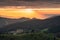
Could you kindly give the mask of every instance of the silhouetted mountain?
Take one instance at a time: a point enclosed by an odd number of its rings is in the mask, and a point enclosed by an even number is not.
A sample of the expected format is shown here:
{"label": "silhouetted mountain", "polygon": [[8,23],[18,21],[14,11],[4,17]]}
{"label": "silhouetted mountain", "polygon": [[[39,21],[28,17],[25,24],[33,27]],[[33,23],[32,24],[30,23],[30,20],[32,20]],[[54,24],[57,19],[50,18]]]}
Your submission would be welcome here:
{"label": "silhouetted mountain", "polygon": [[18,22],[23,22],[29,19],[30,18],[25,18],[23,17],[19,19],[12,19],[0,17],[0,27],[2,27],[6,25],[12,24]]}
{"label": "silhouetted mountain", "polygon": [[[35,30],[36,29],[37,31],[39,26],[40,28],[40,22],[41,24],[42,20],[33,18],[33,19],[28,20],[23,22],[18,22],[4,27],[0,29],[3,29],[1,30],[0,30],[1,32],[5,32],[14,31],[18,29],[29,30],[34,29]],[[37,26],[38,26],[38,27],[37,28]]]}
{"label": "silhouetted mountain", "polygon": [[4,27],[0,29],[0,32],[5,32],[14,31],[19,29],[23,29],[25,31],[34,30],[35,31],[39,31],[46,28],[55,27],[60,26],[60,16],[56,16],[56,17],[49,18],[44,20],[36,19],[35,18],[22,22],[18,22]]}
{"label": "silhouetted mountain", "polygon": [[41,26],[50,27],[56,26],[60,25],[60,16],[54,16],[56,17],[49,18],[43,21],[43,24],[42,22]]}
{"label": "silhouetted mountain", "polygon": [[48,32],[53,33],[59,33],[60,31],[60,16],[58,16],[54,18],[56,20],[52,21],[53,23],[54,24],[50,23],[52,24],[51,27],[48,28]]}

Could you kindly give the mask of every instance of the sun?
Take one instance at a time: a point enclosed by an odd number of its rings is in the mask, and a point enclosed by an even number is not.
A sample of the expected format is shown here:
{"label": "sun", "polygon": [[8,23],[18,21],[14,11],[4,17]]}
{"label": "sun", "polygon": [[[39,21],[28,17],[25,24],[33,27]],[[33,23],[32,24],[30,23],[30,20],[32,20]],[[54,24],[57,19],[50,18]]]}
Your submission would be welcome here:
{"label": "sun", "polygon": [[18,13],[26,15],[30,15],[34,14],[34,10],[32,9],[21,9],[16,11],[18,12]]}
{"label": "sun", "polygon": [[31,18],[35,15],[33,14],[35,14],[33,9],[24,9],[23,12],[24,16]]}
{"label": "sun", "polygon": [[19,9],[21,10],[17,10],[17,12],[26,14],[30,14],[34,13],[33,9]]}
{"label": "sun", "polygon": [[31,9],[25,9],[25,12],[29,13],[27,14],[33,13],[33,10]]}

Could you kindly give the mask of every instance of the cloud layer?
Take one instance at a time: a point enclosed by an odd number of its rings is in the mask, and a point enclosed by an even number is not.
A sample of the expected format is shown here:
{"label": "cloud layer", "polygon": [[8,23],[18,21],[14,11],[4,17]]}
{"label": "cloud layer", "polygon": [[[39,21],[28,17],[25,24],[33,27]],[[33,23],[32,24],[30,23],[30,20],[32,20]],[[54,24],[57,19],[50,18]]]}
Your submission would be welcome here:
{"label": "cloud layer", "polygon": [[33,7],[42,8],[40,7],[45,8],[59,8],[60,6],[60,0],[23,0],[25,1],[19,0],[0,0],[0,7],[3,6],[3,7],[6,6],[24,6]]}

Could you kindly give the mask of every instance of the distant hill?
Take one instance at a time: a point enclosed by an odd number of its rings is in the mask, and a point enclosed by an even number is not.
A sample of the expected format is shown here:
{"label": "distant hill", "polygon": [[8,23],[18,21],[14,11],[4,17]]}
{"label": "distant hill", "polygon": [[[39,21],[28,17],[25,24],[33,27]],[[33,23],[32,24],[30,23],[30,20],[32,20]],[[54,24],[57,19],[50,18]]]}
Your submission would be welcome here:
{"label": "distant hill", "polygon": [[[6,31],[10,32],[8,31],[14,31],[18,29],[29,30],[34,29],[35,30],[36,29],[37,31],[39,26],[40,28],[40,22],[41,24],[42,20],[33,18],[33,19],[28,20],[23,22],[17,22],[13,24],[8,25],[1,28],[0,27],[0,32],[8,32]],[[37,26],[38,26],[38,27],[37,28]]]}
{"label": "distant hill", "polygon": [[3,32],[15,31],[19,29],[23,29],[24,31],[28,31],[32,30],[36,31],[36,32],[46,28],[55,27],[60,26],[60,16],[56,16],[56,17],[49,18],[44,20],[36,19],[35,18],[31,19],[28,20],[23,22],[19,22],[12,24],[6,26],[0,29],[0,32],[2,32],[5,33]]}
{"label": "distant hill", "polygon": [[52,22],[55,24],[50,23],[54,26],[49,27],[48,30],[49,33],[59,33],[60,31],[60,16],[55,17],[55,20]]}
{"label": "distant hill", "polygon": [[0,18],[0,27],[2,27],[6,25],[12,24],[18,22],[23,22],[24,21],[29,20],[29,18],[21,17],[23,18],[17,19],[12,19],[1,17]]}

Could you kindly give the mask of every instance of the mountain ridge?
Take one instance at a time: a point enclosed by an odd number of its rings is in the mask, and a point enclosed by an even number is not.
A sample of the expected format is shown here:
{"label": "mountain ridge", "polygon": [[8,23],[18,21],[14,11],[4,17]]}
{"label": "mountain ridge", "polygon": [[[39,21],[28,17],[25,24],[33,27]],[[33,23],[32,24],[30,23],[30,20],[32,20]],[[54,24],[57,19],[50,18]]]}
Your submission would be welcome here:
{"label": "mountain ridge", "polygon": [[[56,16],[56,17],[49,18],[44,20],[36,19],[35,18],[27,20],[28,21],[14,23],[15,24],[8,25],[0,29],[0,32],[5,32],[14,31],[18,29],[22,29],[26,31],[26,30],[30,31],[29,30],[39,31],[43,29],[55,26],[59,26],[60,24],[60,16]],[[1,29],[2,29],[2,30],[1,31]]]}
{"label": "mountain ridge", "polygon": [[12,19],[8,18],[0,17],[0,27],[4,27],[3,26],[12,24],[18,22],[22,22],[30,19],[28,18],[23,17],[18,19]]}

